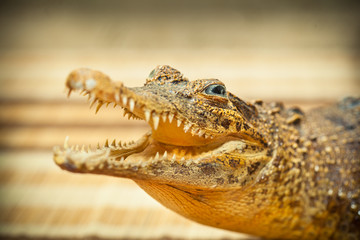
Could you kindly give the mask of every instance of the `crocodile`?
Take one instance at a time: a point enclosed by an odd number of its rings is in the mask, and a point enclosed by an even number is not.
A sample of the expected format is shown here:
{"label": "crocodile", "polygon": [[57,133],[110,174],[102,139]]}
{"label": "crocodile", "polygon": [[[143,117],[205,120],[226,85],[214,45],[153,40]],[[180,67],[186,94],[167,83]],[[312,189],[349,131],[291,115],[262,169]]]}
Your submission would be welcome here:
{"label": "crocodile", "polygon": [[227,90],[224,83],[217,79],[202,79],[190,81],[179,71],[167,65],[160,65],[153,70],[142,87],[126,87],[122,82],[114,82],[106,75],[98,71],[83,68],[72,71],[65,82],[69,93],[76,91],[88,96],[92,106],[97,104],[96,111],[110,103],[120,106],[129,117],[146,121],[152,129],[135,142],[124,143],[106,140],[104,144],[94,148],[82,146],[70,146],[67,138],[63,146],[54,147],[54,162],[63,169],[77,173],[99,174],[132,179],[147,193],[166,207],[187,218],[202,224],[270,239],[360,239],[360,97],[348,97],[334,104],[304,111],[297,107],[286,107],[278,102],[266,103],[261,100],[245,102]]}

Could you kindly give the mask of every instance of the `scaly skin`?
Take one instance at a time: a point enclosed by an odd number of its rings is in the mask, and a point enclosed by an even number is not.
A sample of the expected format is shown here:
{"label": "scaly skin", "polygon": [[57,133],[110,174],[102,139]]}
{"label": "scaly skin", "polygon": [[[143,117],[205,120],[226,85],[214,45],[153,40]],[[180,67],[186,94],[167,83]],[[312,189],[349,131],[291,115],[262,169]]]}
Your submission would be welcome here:
{"label": "scaly skin", "polygon": [[123,107],[130,116],[145,120],[153,130],[134,143],[121,145],[115,142],[93,149],[69,147],[66,140],[64,148],[57,147],[54,151],[54,160],[63,169],[74,172],[108,175],[133,179],[140,187],[165,206],[186,217],[203,224],[267,238],[288,239],[360,239],[360,98],[348,98],[335,105],[317,109],[304,113],[298,108],[285,109],[280,103],[267,104],[257,101],[252,105],[241,100],[226,90],[223,83],[216,79],[188,80],[178,71],[168,66],[159,66],[152,71],[143,87],[127,88],[121,83],[114,83],[105,74],[87,69],[74,70],[69,76],[66,83],[69,93],[73,90],[79,90],[93,98],[93,103],[98,102],[97,111],[103,104],[114,103]]}

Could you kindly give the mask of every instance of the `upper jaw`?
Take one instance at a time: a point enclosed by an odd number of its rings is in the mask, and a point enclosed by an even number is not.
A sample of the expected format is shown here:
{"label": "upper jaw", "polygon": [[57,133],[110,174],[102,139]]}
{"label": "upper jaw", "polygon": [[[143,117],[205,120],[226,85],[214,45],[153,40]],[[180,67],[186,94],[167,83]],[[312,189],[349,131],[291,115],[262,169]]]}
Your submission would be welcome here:
{"label": "upper jaw", "polygon": [[[210,139],[205,141],[205,143],[217,136],[216,132],[209,129],[206,131],[190,121],[188,117],[182,115],[173,105],[169,99],[165,99],[152,91],[152,89],[145,86],[140,88],[128,88],[119,82],[116,83],[111,81],[110,78],[100,72],[94,71],[87,69],[79,69],[72,72],[67,79],[66,84],[69,92],[68,95],[74,91],[79,91],[84,95],[88,95],[88,99],[91,107],[97,104],[96,111],[97,113],[103,105],[107,105],[110,103],[121,106],[129,117],[138,118],[146,121],[154,131],[158,130],[159,126],[166,124],[171,124],[179,128],[182,132],[191,134],[191,136],[198,137],[200,138],[198,140]],[[161,91],[167,93],[168,89]],[[169,94],[170,99],[173,93]]]}
{"label": "upper jaw", "polygon": [[[111,169],[121,164],[126,168],[127,164],[132,164],[132,161],[120,161],[126,159],[129,155],[143,151],[152,142],[162,142],[171,145],[178,145],[167,137],[173,135],[182,134],[183,139],[190,139],[189,142],[183,142],[178,144],[192,146],[199,142],[201,146],[212,141],[214,135],[208,133],[197,127],[184,117],[172,110],[172,105],[162,105],[157,102],[158,99],[156,95],[151,96],[151,91],[146,94],[140,92],[138,88],[127,88],[121,83],[113,83],[110,78],[100,72],[94,71],[87,69],[79,69],[72,72],[67,79],[66,83],[69,97],[72,91],[78,91],[85,95],[89,96],[88,101],[91,102],[91,107],[97,103],[96,112],[104,105],[111,103],[118,105],[124,108],[126,113],[133,117],[142,119],[149,123],[152,128],[152,132],[146,134],[136,143],[124,145],[119,144],[115,141],[109,144],[107,140],[103,147],[99,146],[94,149],[83,146],[69,146],[66,139],[64,144],[64,148],[56,147],[54,150],[54,159],[57,164],[65,169],[76,172],[83,172],[106,169]],[[148,152],[150,158],[154,161],[161,159],[180,160],[185,160],[184,156],[167,156],[167,150],[157,151],[155,150]],[[175,132],[169,133],[168,126],[172,127]]]}

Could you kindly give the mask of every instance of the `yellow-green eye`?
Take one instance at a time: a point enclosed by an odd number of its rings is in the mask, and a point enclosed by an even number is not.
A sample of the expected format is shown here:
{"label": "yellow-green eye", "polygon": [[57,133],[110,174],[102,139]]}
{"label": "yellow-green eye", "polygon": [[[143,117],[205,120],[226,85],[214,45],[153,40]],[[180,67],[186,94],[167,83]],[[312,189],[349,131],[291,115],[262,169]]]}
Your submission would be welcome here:
{"label": "yellow-green eye", "polygon": [[208,95],[213,95],[223,97],[227,97],[226,93],[226,89],[225,86],[216,84],[208,86],[204,89],[204,93]]}

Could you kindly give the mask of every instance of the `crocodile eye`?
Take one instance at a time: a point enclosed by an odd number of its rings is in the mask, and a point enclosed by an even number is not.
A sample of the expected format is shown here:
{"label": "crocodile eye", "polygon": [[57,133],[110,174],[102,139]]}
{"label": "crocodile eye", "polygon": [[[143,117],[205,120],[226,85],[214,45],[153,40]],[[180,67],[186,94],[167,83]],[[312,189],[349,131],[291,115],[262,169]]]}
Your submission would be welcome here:
{"label": "crocodile eye", "polygon": [[219,85],[216,84],[212,85],[211,85],[205,88],[204,93],[208,95],[213,95],[223,97],[227,97],[226,94],[226,89],[223,85]]}

